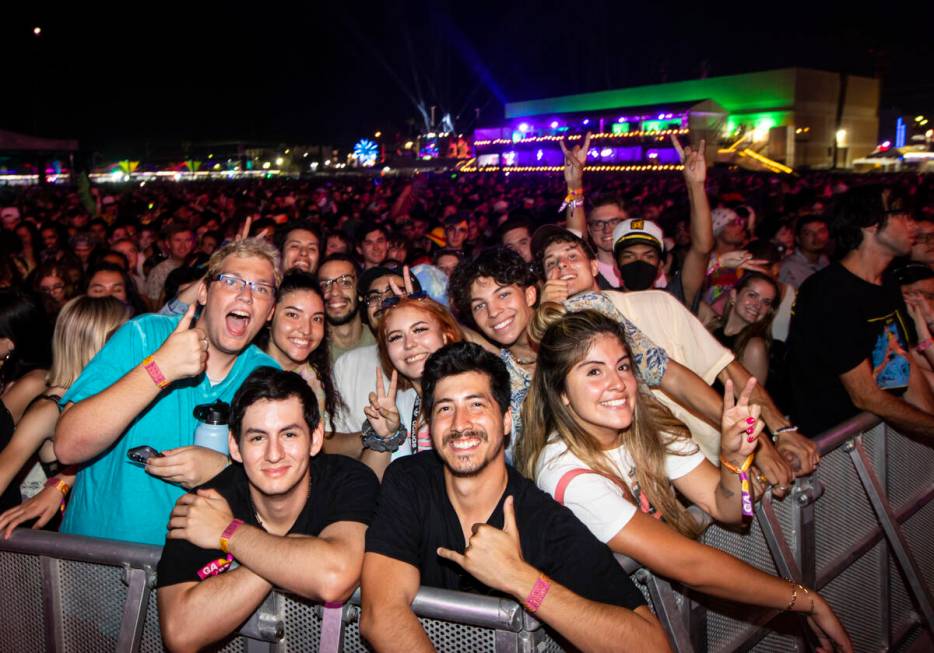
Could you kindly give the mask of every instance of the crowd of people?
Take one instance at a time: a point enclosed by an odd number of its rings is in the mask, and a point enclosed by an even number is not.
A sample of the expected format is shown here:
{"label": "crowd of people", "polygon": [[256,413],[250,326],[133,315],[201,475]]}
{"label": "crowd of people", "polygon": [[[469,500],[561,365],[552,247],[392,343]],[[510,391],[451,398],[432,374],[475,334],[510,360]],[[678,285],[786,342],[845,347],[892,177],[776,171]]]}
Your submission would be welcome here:
{"label": "crowd of people", "polygon": [[[817,590],[773,576],[696,540],[702,529],[691,505],[720,523],[743,526],[767,489],[779,498],[820,463],[813,437],[862,411],[874,412],[905,434],[929,442],[934,430],[934,183],[922,176],[859,177],[818,173],[783,177],[707,168],[703,150],[678,144],[684,173],[614,176],[588,174],[582,147],[566,150],[565,178],[490,174],[140,184],[121,187],[34,187],[0,194],[0,532],[28,527],[163,546],[157,581],[163,640],[172,650],[196,650],[235,631],[274,587],[319,601],[343,601],[362,586],[361,632],[376,650],[428,650],[432,646],[410,606],[421,585],[515,598],[570,646],[591,650],[667,650],[666,634],[614,557],[627,556],[702,593],[805,615],[825,650],[850,650],[849,636]],[[222,447],[195,444],[205,406],[213,404],[230,434]]]}

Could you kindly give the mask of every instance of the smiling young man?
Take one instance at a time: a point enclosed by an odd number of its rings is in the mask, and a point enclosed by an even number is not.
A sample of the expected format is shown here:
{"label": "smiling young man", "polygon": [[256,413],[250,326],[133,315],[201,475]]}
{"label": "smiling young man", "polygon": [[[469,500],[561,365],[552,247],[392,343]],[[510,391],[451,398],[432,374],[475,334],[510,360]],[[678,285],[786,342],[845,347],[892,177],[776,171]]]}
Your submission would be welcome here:
{"label": "smiling young man", "polygon": [[509,375],[501,361],[475,344],[460,342],[442,347],[425,362],[423,390],[434,450],[397,459],[385,472],[378,510],[367,536],[362,583],[361,633],[377,651],[432,651],[432,644],[410,607],[420,586],[498,595],[516,600],[578,650],[668,651],[666,636],[639,593],[605,546],[599,543],[576,518],[505,463],[505,441],[511,429]]}
{"label": "smiling young man", "polygon": [[229,444],[233,464],[199,489],[180,498],[169,519],[169,530],[158,568],[158,598],[163,640],[172,651],[197,650],[230,634],[254,612],[274,586],[316,601],[344,601],[358,584],[363,558],[365,529],[372,519],[379,491],[377,479],[366,466],[349,458],[320,453],[324,434],[315,394],[298,374],[266,367],[255,370],[244,382],[232,401]]}
{"label": "smiling young man", "polygon": [[[273,313],[278,279],[277,254],[270,244],[252,238],[225,246],[210,259],[205,283],[199,288],[197,301],[184,316],[142,315],[122,326],[92,360],[62,399],[66,408],[58,424],[54,440],[55,453],[62,464],[83,464],[73,489],[61,532],[159,545],[164,539],[164,526],[172,506],[181,495],[184,470],[171,469],[169,462],[184,460],[171,455],[158,459],[164,466],[159,478],[127,460],[127,451],[145,444],[159,451],[183,449],[197,467],[202,481],[215,475],[227,461],[223,455],[191,445],[197,422],[192,413],[196,405],[230,400],[242,382],[257,366],[277,364],[250,343]],[[203,307],[197,319],[194,310]]]}
{"label": "smiling young man", "polygon": [[359,311],[358,283],[359,271],[353,259],[347,254],[338,253],[328,256],[321,264],[318,271],[318,281],[324,295],[326,320],[329,326],[329,352],[333,362],[343,354],[357,348],[375,344],[375,340],[370,330],[365,328]]}

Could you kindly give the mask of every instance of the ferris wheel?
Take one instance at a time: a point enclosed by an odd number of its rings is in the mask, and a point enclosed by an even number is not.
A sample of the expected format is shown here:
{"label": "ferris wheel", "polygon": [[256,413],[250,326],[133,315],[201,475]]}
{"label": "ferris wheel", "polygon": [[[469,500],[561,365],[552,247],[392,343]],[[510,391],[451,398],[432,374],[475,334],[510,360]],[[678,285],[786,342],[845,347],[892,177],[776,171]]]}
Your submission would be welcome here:
{"label": "ferris wheel", "polygon": [[376,164],[379,153],[379,147],[375,141],[365,138],[358,141],[353,148],[353,156],[361,166],[370,167]]}

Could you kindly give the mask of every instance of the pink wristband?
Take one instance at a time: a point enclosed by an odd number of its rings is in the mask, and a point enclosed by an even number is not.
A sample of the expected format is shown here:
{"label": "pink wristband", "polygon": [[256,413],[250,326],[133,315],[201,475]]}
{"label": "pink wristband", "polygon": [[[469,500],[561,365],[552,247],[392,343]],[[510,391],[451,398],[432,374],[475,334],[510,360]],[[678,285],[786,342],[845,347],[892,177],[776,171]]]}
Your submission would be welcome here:
{"label": "pink wristband", "polygon": [[918,343],[917,348],[918,352],[923,352],[931,348],[934,344],[934,339],[928,338]]}
{"label": "pink wristband", "polygon": [[219,543],[219,547],[224,553],[228,553],[229,543],[230,538],[232,537],[239,527],[244,525],[245,521],[238,519],[233,519],[225,529],[221,535]]}
{"label": "pink wristband", "polygon": [[524,603],[527,610],[531,613],[535,613],[541,606],[551,586],[549,579],[544,574],[540,574]]}
{"label": "pink wristband", "polygon": [[168,379],[164,375],[152,356],[149,356],[143,360],[142,365],[155,384],[161,388],[165,388],[169,383]]}

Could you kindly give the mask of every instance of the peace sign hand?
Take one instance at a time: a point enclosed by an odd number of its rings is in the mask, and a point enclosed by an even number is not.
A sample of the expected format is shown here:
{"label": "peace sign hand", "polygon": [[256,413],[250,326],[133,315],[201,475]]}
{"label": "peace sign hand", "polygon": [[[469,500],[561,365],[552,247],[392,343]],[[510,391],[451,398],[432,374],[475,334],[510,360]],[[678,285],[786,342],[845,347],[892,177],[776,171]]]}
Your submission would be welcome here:
{"label": "peace sign hand", "polygon": [[684,166],[683,174],[687,182],[702,183],[706,180],[706,162],[705,158],[706,144],[705,139],[701,139],[697,150],[689,145],[682,147],[676,135],[672,134],[671,137],[672,144],[678,153],[680,159]]}
{"label": "peace sign hand", "polygon": [[381,370],[378,366],[376,374],[376,392],[369,393],[369,405],[362,408],[373,430],[382,438],[388,438],[397,432],[401,423],[400,415],[396,403],[398,379],[398,372],[393,370],[388,393],[384,392],[383,378]]}
{"label": "peace sign hand", "polygon": [[410,270],[409,266],[404,265],[402,269],[403,275],[403,286],[401,289],[394,279],[390,279],[389,283],[391,291],[398,297],[407,297],[415,292]]}
{"label": "peace sign hand", "polygon": [[725,384],[723,408],[721,426],[721,454],[723,458],[737,467],[741,466],[745,459],[756,449],[758,442],[758,437],[765,425],[764,421],[760,419],[761,406],[757,404],[749,404],[749,400],[756,383],[755,377],[750,377],[737,402],[734,406],[733,385],[732,381],[728,379]]}
{"label": "peace sign hand", "polygon": [[486,524],[474,524],[464,554],[442,547],[437,548],[437,554],[441,557],[455,562],[472,576],[485,585],[497,590],[524,597],[523,591],[527,594],[537,578],[537,573],[523,559],[518,528],[516,522],[513,497],[509,496],[505,499],[503,507],[504,517],[504,525],[502,530]]}
{"label": "peace sign hand", "polygon": [[590,147],[591,133],[586,132],[582,145],[576,145],[569,151],[566,146],[563,139],[559,140],[559,145],[563,154],[565,159],[564,176],[569,190],[575,190],[582,189],[583,185],[583,169],[586,164],[587,156]]}

